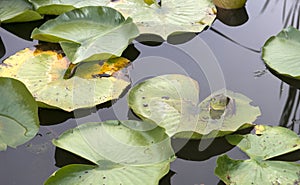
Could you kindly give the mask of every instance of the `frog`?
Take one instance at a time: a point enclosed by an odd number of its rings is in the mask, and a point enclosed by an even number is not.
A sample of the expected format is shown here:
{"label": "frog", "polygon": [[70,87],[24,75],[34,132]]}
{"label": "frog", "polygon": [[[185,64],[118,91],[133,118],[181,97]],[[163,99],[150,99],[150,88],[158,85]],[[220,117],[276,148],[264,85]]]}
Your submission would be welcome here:
{"label": "frog", "polygon": [[208,110],[209,110],[210,117],[213,119],[220,119],[224,114],[225,116],[225,111],[231,99],[223,94],[218,94],[210,99],[209,104]]}
{"label": "frog", "polygon": [[210,111],[211,110],[220,111],[224,111],[226,108],[230,100],[230,98],[222,94],[218,94],[220,95],[217,95],[210,99],[209,104]]}

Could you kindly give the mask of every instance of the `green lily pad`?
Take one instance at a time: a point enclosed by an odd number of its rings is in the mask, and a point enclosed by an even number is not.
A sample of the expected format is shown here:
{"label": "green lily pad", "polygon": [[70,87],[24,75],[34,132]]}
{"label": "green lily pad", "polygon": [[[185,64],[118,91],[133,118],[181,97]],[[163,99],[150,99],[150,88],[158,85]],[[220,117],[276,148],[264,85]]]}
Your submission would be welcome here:
{"label": "green lily pad", "polygon": [[140,34],[135,24],[133,23],[131,18],[125,19],[120,13],[113,9],[108,7],[83,7],[85,8],[76,9],[65,13],[52,20],[50,20],[43,24],[40,28],[36,28],[32,33],[32,38],[35,39],[50,42],[60,43],[63,50],[71,62],[75,64],[84,61],[90,61],[108,59],[113,55],[120,56],[132,40]]}
{"label": "green lily pad", "polygon": [[35,136],[39,129],[38,111],[38,107],[34,99],[30,93],[22,83],[14,79],[8,78],[0,78],[0,92],[1,96],[0,105],[0,151],[6,150],[7,146],[13,147],[14,148],[30,140]]}
{"label": "green lily pad", "polygon": [[25,0],[1,0],[0,3],[0,23],[23,22],[38,20],[42,19],[43,18],[40,14],[33,10],[33,9],[32,5]]}
{"label": "green lily pad", "polygon": [[[129,84],[128,80],[123,79],[112,76],[108,77],[97,77],[101,70],[101,66],[98,61],[87,63],[83,63],[79,65],[73,77],[69,79],[64,79],[64,76],[70,64],[66,57],[63,57],[55,52],[51,51],[46,51],[32,50],[27,48],[6,59],[0,66],[0,76],[14,78],[23,82],[38,102],[40,107],[59,108],[68,111],[72,111],[76,109],[91,107],[119,97],[122,92]],[[123,58],[118,58],[121,60],[127,60]],[[117,59],[111,59],[117,62]]]}
{"label": "green lily pad", "polygon": [[121,12],[125,17],[129,16],[133,18],[134,21],[137,25],[141,33],[158,34],[166,40],[168,35],[183,32],[200,32],[206,27],[211,25],[215,18],[216,14],[215,7],[211,0],[165,0],[161,1],[161,6],[155,3],[149,5],[143,0],[123,0],[110,3],[109,6],[114,8]]}
{"label": "green lily pad", "polygon": [[94,165],[87,165],[75,164],[66,166],[56,172],[46,181],[45,185],[64,184],[105,184],[109,185],[118,184],[127,184],[138,185],[142,184],[151,185],[157,185],[159,181],[169,170],[169,165],[174,156],[169,137],[165,134],[163,129],[137,121],[107,121],[100,123],[87,123],[65,132],[57,139],[53,141],[54,145],[71,152],[88,160],[96,164]]}
{"label": "green lily pad", "polygon": [[231,144],[236,145],[250,157],[250,159],[244,160],[234,160],[225,155],[222,156],[217,159],[217,166],[215,170],[216,175],[224,182],[227,184],[241,184],[245,185],[258,184],[281,184],[285,185],[292,184],[299,184],[300,180],[300,164],[291,162],[277,161],[272,160],[272,161],[266,160],[275,157],[300,149],[300,139],[298,135],[291,130],[281,127],[274,127],[259,125],[254,128],[256,128],[256,135],[249,134],[247,135],[236,135],[226,136],[226,138]]}
{"label": "green lily pad", "polygon": [[231,102],[221,114],[216,118],[211,115],[209,104],[211,98],[220,93],[219,91],[209,97],[199,104],[199,90],[198,83],[192,79],[186,76],[173,74],[156,77],[145,81],[132,88],[128,97],[128,103],[132,110],[140,117],[144,120],[155,123],[161,127],[165,128],[166,132],[169,136],[184,137],[191,137],[191,132],[195,132],[192,138],[198,138],[204,135],[207,137],[216,137],[233,132],[252,123],[260,114],[259,108],[250,105],[251,100],[240,94],[226,91],[226,95],[230,98]]}
{"label": "green lily pad", "polygon": [[27,0],[30,2],[34,5],[35,10],[41,14],[55,15],[59,15],[66,12],[70,11],[77,8],[80,8],[88,6],[103,6],[107,5],[110,1],[111,0],[83,0],[85,1],[79,0]]}
{"label": "green lily pad", "polygon": [[289,27],[282,30],[277,36],[273,36],[267,40],[263,47],[262,52],[262,57],[266,65],[280,74],[298,79],[300,79],[300,63],[299,61],[300,53],[298,52],[300,48],[300,31],[293,27]]}

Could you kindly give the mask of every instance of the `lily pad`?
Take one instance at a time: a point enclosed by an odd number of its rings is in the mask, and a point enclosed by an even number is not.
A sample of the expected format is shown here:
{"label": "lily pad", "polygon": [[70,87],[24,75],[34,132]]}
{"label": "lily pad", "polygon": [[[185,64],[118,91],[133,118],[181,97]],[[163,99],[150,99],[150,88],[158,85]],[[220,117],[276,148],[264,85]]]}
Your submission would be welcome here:
{"label": "lily pad", "polygon": [[249,126],[260,114],[259,108],[250,105],[251,100],[240,94],[226,91],[225,95],[229,97],[231,101],[224,111],[220,113],[219,117],[212,116],[209,105],[211,98],[221,93],[219,92],[214,93],[199,104],[199,90],[198,83],[192,79],[186,76],[173,74],[156,77],[145,81],[132,88],[129,94],[128,99],[129,106],[137,115],[143,119],[154,123],[166,129],[166,133],[170,136],[183,137],[191,137],[191,132],[196,132],[192,137],[197,138],[204,136],[209,137],[215,137],[227,134],[235,131],[242,127]]}
{"label": "lily pad", "polygon": [[14,148],[30,140],[35,136],[39,129],[38,111],[38,107],[34,99],[30,93],[24,85],[20,82],[14,79],[8,78],[0,78],[0,92],[1,96],[0,105],[0,151],[5,150],[9,146]]}
{"label": "lily pad", "polygon": [[299,61],[300,53],[298,52],[300,48],[300,31],[293,27],[289,27],[282,30],[277,36],[273,36],[267,40],[263,47],[262,52],[262,57],[267,66],[274,70],[279,74],[295,78],[300,80],[300,63]]}
{"label": "lily pad", "polygon": [[300,164],[290,162],[266,160],[300,149],[300,139],[298,135],[291,130],[281,127],[274,127],[259,125],[255,127],[256,129],[256,135],[249,134],[247,135],[238,135],[226,136],[226,138],[231,144],[236,145],[250,157],[250,159],[244,160],[235,160],[231,159],[226,155],[219,157],[217,161],[217,166],[215,170],[216,175],[224,182],[227,184],[241,184],[245,185],[258,184],[285,184],[283,185],[292,184],[299,184],[300,180]]}
{"label": "lily pad", "polygon": [[111,2],[109,6],[114,8],[121,12],[125,17],[131,16],[137,25],[141,33],[154,34],[158,34],[166,40],[168,35],[177,33],[186,32],[200,32],[206,27],[211,25],[214,20],[216,16],[216,12],[215,7],[211,0],[165,0],[161,1],[161,6],[155,3],[149,5],[143,0],[124,0],[120,1]]}
{"label": "lily pad", "polygon": [[33,10],[33,9],[32,5],[25,0],[1,0],[0,3],[0,23],[23,22],[38,20],[42,19],[43,18],[40,14]]}
{"label": "lily pad", "polygon": [[133,39],[139,35],[138,27],[133,23],[131,18],[125,19],[120,13],[113,9],[108,7],[83,7],[85,8],[76,9],[65,13],[52,20],[50,20],[43,24],[40,28],[36,28],[32,33],[32,38],[35,39],[50,42],[60,43],[63,50],[71,62],[75,64],[84,61],[90,61],[106,59],[110,58],[112,55],[121,56],[122,52],[126,49],[128,45]]}
{"label": "lily pad", "polygon": [[164,132],[164,130],[158,127],[149,127],[149,124],[137,121],[108,121],[100,123],[87,123],[65,132],[57,139],[53,141],[56,146],[71,152],[88,160],[96,164],[94,165],[88,165],[74,164],[66,166],[56,172],[46,181],[45,185],[64,184],[105,184],[109,185],[118,184],[127,184],[138,185],[142,184],[151,185],[157,185],[159,181],[169,170],[169,165],[174,155],[169,138]]}
{"label": "lily pad", "polygon": [[[66,57],[53,51],[47,51],[33,50],[26,48],[5,60],[0,66],[0,76],[14,78],[23,82],[38,102],[40,107],[59,108],[68,111],[72,111],[76,109],[91,107],[119,97],[122,92],[129,84],[128,80],[114,77],[114,75],[107,77],[98,77],[103,62],[96,61],[88,63],[83,63],[78,66],[77,69],[72,78],[68,79],[64,79],[64,76],[70,64]],[[127,59],[121,58],[118,59],[122,61]],[[118,62],[117,58],[112,60]]]}
{"label": "lily pad", "polygon": [[34,5],[35,10],[41,14],[55,15],[59,15],[66,12],[70,11],[77,8],[80,8],[88,6],[103,6],[107,5],[110,1],[111,0],[83,0],[85,1],[79,0],[27,0],[30,2]]}

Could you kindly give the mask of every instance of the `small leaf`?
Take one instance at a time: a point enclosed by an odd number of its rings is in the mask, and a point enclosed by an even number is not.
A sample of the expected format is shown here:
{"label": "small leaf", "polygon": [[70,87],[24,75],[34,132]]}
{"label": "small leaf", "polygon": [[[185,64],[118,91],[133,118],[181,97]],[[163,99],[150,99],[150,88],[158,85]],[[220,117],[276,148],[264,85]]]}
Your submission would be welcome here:
{"label": "small leaf", "polygon": [[84,61],[91,61],[111,58],[113,56],[121,56],[122,52],[126,49],[128,45],[133,39],[139,35],[139,32],[136,26],[132,21],[131,18],[125,19],[120,13],[113,9],[108,7],[86,7],[74,10],[65,13],[52,20],[50,20],[43,24],[40,28],[36,28],[32,33],[32,38],[48,42],[58,42],[71,62],[75,64]]}
{"label": "small leaf", "polygon": [[0,78],[0,92],[1,96],[0,105],[0,150],[6,150],[7,146],[13,147],[14,148],[28,141],[34,137],[39,130],[38,109],[37,105],[34,99],[30,93],[22,83],[16,80],[8,78]]}

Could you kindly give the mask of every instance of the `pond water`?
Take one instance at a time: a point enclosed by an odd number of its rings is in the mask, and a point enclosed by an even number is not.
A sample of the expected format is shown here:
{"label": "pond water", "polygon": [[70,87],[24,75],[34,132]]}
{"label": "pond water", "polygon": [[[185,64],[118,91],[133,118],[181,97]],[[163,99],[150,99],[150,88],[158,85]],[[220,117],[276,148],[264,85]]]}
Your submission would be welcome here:
{"label": "pond water", "polygon": [[[203,99],[213,91],[223,87],[244,94],[253,100],[253,105],[260,107],[262,114],[255,122],[260,124],[289,126],[299,133],[299,114],[297,104],[299,103],[298,90],[283,82],[267,70],[261,59],[260,49],[269,37],[276,34],[284,27],[283,15],[289,12],[283,10],[283,2],[273,0],[264,8],[265,0],[249,0],[246,7],[249,19],[244,25],[232,27],[227,25],[216,19],[211,29],[206,30],[195,36],[192,40],[180,45],[174,45],[166,43],[156,46],[148,46],[135,41],[128,49],[125,55],[137,57],[129,71],[130,77],[133,85],[147,78],[163,74],[174,73],[180,73],[190,76],[198,81],[200,85],[200,98]],[[74,127],[81,122],[117,119],[121,120],[128,119],[137,119],[127,106],[125,92],[121,99],[101,105],[96,108],[77,111],[73,114],[57,110],[40,109],[40,115],[41,127],[38,135],[31,141],[15,149],[10,148],[5,152],[0,152],[0,184],[11,185],[40,185],[59,167],[71,161],[84,163],[88,162],[56,148],[51,144],[51,140],[57,137],[66,130]],[[222,184],[214,174],[214,170],[216,166],[216,159],[219,154],[226,153],[231,157],[237,159],[245,159],[246,155],[225,143],[223,137],[207,143],[193,141],[189,142],[176,153],[178,157],[171,165],[171,172],[161,181],[160,185],[203,185]],[[39,26],[41,22],[27,24],[1,25],[0,35],[5,47],[0,48],[0,54],[6,52],[1,61],[23,48],[35,45],[37,41],[27,41],[16,36],[7,31],[17,32],[27,39],[33,26]],[[181,146],[181,140],[173,140],[174,146]],[[288,155],[286,160],[299,160],[292,155]],[[199,150],[199,145],[203,147],[204,151]]]}

